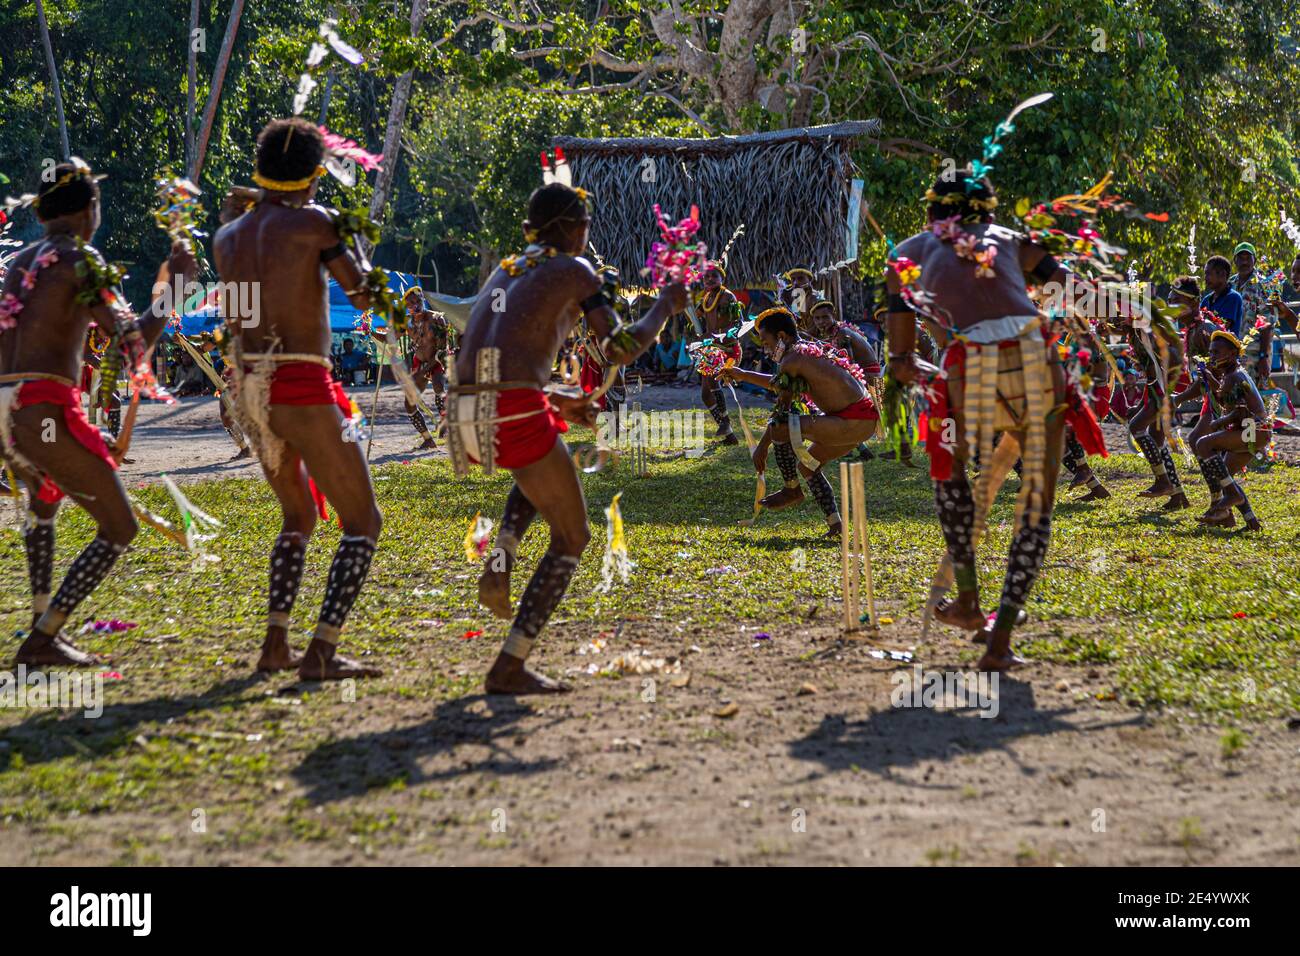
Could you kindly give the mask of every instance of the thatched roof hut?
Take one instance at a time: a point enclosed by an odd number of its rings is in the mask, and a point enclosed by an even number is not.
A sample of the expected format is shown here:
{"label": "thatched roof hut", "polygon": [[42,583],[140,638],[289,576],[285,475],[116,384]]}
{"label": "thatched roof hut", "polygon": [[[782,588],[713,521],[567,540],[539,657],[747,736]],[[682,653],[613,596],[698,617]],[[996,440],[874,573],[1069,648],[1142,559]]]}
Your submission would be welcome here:
{"label": "thatched roof hut", "polygon": [[564,136],[553,138],[553,146],[563,148],[573,170],[573,182],[594,193],[595,211],[591,245],[630,282],[637,278],[658,232],[652,209],[657,202],[670,222],[684,217],[694,203],[701,209],[701,236],[713,256],[718,256],[737,227],[743,223],[746,231],[730,250],[727,269],[729,285],[758,284],[797,264],[822,269],[844,260],[847,205],[854,169],[849,150],[854,139],[879,133],[878,119],[717,138],[621,138],[587,139]]}

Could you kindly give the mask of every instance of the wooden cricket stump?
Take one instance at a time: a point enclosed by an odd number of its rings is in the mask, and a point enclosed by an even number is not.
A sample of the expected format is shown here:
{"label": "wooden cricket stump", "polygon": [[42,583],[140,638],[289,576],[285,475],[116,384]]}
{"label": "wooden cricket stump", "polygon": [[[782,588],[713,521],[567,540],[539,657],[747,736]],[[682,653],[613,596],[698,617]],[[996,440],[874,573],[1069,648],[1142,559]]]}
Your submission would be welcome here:
{"label": "wooden cricket stump", "polygon": [[[864,618],[874,630],[878,625],[874,601],[871,551],[866,525],[866,506],[862,463],[840,462],[840,478],[842,509],[841,524],[841,561],[843,608],[843,625],[846,632],[859,629]],[[865,595],[867,611],[864,616],[860,610],[861,599]]]}
{"label": "wooden cricket stump", "polygon": [[631,413],[634,424],[634,438],[632,450],[632,467],[634,475],[639,478],[648,476],[647,431],[645,415],[642,411],[641,403],[637,402],[631,406]]}

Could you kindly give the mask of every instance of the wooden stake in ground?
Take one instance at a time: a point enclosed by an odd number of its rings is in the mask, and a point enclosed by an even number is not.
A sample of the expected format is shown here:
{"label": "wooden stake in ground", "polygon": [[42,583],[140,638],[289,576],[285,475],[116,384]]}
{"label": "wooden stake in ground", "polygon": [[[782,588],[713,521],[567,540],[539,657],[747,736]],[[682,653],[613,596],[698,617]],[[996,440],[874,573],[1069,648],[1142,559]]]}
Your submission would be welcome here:
{"label": "wooden stake in ground", "polygon": [[864,590],[867,604],[867,620],[873,629],[878,625],[874,601],[873,573],[869,540],[866,525],[866,506],[862,463],[840,462],[840,477],[842,506],[841,527],[841,559],[844,631],[856,630],[861,625],[860,599]]}
{"label": "wooden stake in ground", "polygon": [[382,380],[384,365],[383,361],[387,356],[387,343],[377,343],[376,366],[377,370],[375,391],[373,396],[371,413],[369,421],[369,432],[366,453],[367,464],[370,460],[373,443],[377,412],[377,408]]}
{"label": "wooden stake in ground", "polygon": [[639,402],[632,405],[631,417],[634,424],[634,439],[632,452],[633,466],[633,472],[636,477],[644,477],[648,476],[646,417]]}

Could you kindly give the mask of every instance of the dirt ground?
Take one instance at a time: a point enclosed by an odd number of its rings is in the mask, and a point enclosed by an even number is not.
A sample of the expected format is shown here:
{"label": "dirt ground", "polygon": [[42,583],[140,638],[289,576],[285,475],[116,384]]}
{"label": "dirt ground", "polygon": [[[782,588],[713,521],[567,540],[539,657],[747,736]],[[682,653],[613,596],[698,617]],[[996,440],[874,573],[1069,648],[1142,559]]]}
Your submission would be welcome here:
{"label": "dirt ground", "polygon": [[[977,710],[891,707],[892,675],[909,667],[871,657],[873,647],[903,648],[912,622],[887,626],[871,640],[845,640],[829,625],[779,632],[767,638],[691,634],[664,623],[629,623],[616,638],[620,647],[679,658],[680,673],[618,679],[587,677],[577,645],[596,636],[557,628],[539,663],[577,683],[577,692],[563,698],[516,700],[469,695],[438,706],[392,692],[389,679],[363,688],[335,726],[248,808],[208,809],[204,834],[191,833],[191,810],[174,806],[160,812],[84,816],[73,826],[42,828],[38,839],[0,840],[0,864],[137,862],[179,864],[483,864],[1152,865],[1300,864],[1300,734],[1277,722],[1256,728],[1238,756],[1223,757],[1220,728],[1145,715],[1096,695],[1107,683],[1105,669],[1035,665],[997,687],[998,716],[984,719]],[[227,683],[202,709],[270,696],[286,711],[277,732],[240,750],[303,750],[302,689],[286,681],[248,678]],[[946,634],[921,650],[928,669],[959,668],[963,644]],[[447,677],[477,680],[493,650],[482,644]],[[290,842],[259,839],[261,825],[288,819],[302,838]],[[229,792],[219,776],[193,795],[193,806],[212,805]],[[140,704],[101,717],[125,724],[163,711]],[[196,701],[169,703],[175,734],[184,734]],[[407,666],[417,670],[428,650],[415,647]]]}
{"label": "dirt ground", "polygon": [[[1225,727],[1193,718],[1142,713],[1112,698],[1107,666],[1035,663],[997,685],[995,718],[966,707],[892,707],[895,679],[913,665],[872,657],[872,650],[913,651],[929,671],[969,667],[971,645],[941,627],[919,648],[917,621],[901,619],[862,639],[844,639],[823,607],[804,624],[760,636],[752,627],[700,634],[666,620],[631,620],[606,639],[620,650],[677,661],[668,671],[614,679],[588,674],[593,657],[580,653],[600,632],[565,625],[563,607],[538,650],[541,668],[574,681],[576,692],[563,698],[511,700],[472,694],[435,706],[404,688],[430,668],[428,650],[418,639],[382,681],[363,685],[326,734],[303,714],[308,689],[287,678],[255,678],[243,660],[200,700],[150,701],[116,708],[99,721],[96,732],[166,717],[182,736],[194,708],[231,707],[237,730],[240,701],[279,702],[278,729],[246,747],[292,769],[248,806],[210,813],[205,834],[195,835],[187,810],[82,817],[75,828],[40,827],[39,839],[22,839],[17,828],[0,827],[0,865],[27,863],[572,864],[633,863],[669,864],[996,865],[1300,864],[1300,731],[1280,719],[1253,725],[1242,749],[1225,745]],[[145,482],[164,471],[183,481],[255,475],[255,463],[229,461],[234,449],[217,425],[213,400],[188,400],[172,408],[143,408],[127,483]],[[395,387],[382,392],[374,461],[404,461],[415,442]],[[468,641],[455,663],[435,663],[436,678],[477,688],[495,647]],[[257,838],[258,820],[288,819],[303,838],[270,846]],[[687,390],[652,389],[637,397],[646,408],[683,404]],[[140,647],[123,663],[160,667],[157,647]],[[224,783],[208,780],[213,804]]]}

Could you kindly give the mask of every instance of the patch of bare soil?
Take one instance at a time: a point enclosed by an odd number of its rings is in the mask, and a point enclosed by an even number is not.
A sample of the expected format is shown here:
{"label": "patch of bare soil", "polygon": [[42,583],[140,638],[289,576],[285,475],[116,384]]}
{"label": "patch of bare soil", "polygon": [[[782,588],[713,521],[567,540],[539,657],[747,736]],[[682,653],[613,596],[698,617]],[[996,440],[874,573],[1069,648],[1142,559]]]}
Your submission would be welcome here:
{"label": "patch of bare soil", "polygon": [[[188,812],[99,814],[39,833],[14,825],[0,845],[0,864],[34,862],[99,864],[121,859],[124,833],[149,861],[177,864],[604,864],[1055,865],[1297,864],[1300,860],[1300,735],[1279,722],[1258,726],[1235,758],[1223,758],[1218,728],[1144,714],[1108,699],[1105,668],[1036,664],[998,682],[995,717],[981,717],[979,708],[892,706],[897,675],[912,667],[871,656],[874,649],[906,650],[917,623],[908,620],[848,641],[829,626],[731,635],[693,633],[649,622],[628,624],[599,651],[580,655],[599,635],[558,626],[548,631],[537,655],[542,668],[576,683],[573,695],[546,699],[486,698],[476,693],[434,706],[392,688],[427,665],[428,648],[415,641],[409,658],[381,681],[358,688],[357,703],[338,707],[333,730],[305,749],[289,713],[270,753],[288,771],[250,806],[208,811],[208,833],[193,835]],[[941,628],[918,654],[927,670],[963,669],[973,659],[970,643]],[[587,674],[633,652],[668,663],[666,670],[615,678]],[[496,648],[471,641],[468,656],[441,676],[476,680]]]}

